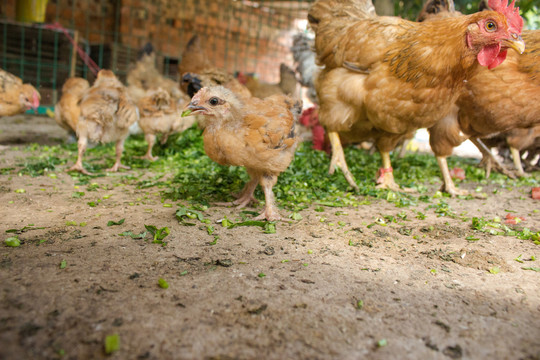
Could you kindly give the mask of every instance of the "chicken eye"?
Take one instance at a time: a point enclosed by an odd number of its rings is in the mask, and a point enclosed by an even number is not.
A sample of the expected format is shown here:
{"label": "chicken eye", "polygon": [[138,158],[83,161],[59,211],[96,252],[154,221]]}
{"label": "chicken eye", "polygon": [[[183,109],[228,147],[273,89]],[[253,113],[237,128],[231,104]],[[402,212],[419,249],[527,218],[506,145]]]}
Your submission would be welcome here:
{"label": "chicken eye", "polygon": [[219,99],[216,97],[211,97],[213,98],[209,99],[209,104],[213,106],[215,106],[219,104]]}
{"label": "chicken eye", "polygon": [[492,32],[497,30],[497,26],[495,22],[493,21],[488,21],[487,23],[486,21],[485,27],[487,31]]}

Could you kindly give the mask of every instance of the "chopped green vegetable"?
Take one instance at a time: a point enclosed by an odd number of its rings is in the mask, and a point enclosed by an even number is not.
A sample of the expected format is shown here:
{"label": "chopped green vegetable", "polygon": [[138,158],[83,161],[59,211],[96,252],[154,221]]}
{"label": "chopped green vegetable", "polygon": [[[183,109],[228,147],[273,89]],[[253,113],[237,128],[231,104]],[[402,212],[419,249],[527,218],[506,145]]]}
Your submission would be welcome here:
{"label": "chopped green vegetable", "polygon": [[266,277],[266,274],[265,274],[261,272],[261,273],[258,274],[258,277],[261,278]]}
{"label": "chopped green vegetable", "polygon": [[5,240],[5,245],[9,247],[16,247],[20,246],[20,239],[19,241],[18,237],[10,237],[6,239]]}
{"label": "chopped green vegetable", "polygon": [[363,308],[364,304],[363,300],[358,300],[356,303],[356,308],[357,310],[361,310]]}
{"label": "chopped green vegetable", "polygon": [[192,111],[190,109],[186,109],[188,110],[184,110],[181,114],[181,117],[185,117],[190,115]]}
{"label": "chopped green vegetable", "polygon": [[114,335],[110,335],[106,336],[105,340],[104,349],[106,354],[109,355],[116,351],[120,350],[120,339],[118,334],[112,334]]}
{"label": "chopped green vegetable", "polygon": [[119,236],[128,236],[132,238],[133,239],[143,239],[146,237],[147,233],[147,231],[142,232],[138,234],[135,234],[131,231],[125,231],[121,233],[120,232]]}
{"label": "chopped green vegetable", "polygon": [[122,219],[118,221],[114,221],[110,220],[107,222],[107,226],[123,225],[122,224],[124,223],[125,219],[124,217],[123,219]]}
{"label": "chopped green vegetable", "polygon": [[522,267],[523,270],[531,270],[536,272],[540,272],[540,267]]}
{"label": "chopped green vegetable", "polygon": [[378,347],[383,347],[387,345],[387,341],[386,339],[382,339],[378,341],[377,344]]}
{"label": "chopped green vegetable", "polygon": [[165,289],[169,288],[169,284],[162,278],[161,277],[158,281],[159,288],[160,287],[164,289]]}
{"label": "chopped green vegetable", "polygon": [[170,230],[168,227],[164,227],[159,229],[156,226],[152,225],[144,225],[147,231],[152,235],[153,235],[153,243],[157,243],[163,245],[161,246],[166,246],[168,243],[162,240],[170,234]]}
{"label": "chopped green vegetable", "polygon": [[498,267],[493,267],[489,269],[489,272],[492,274],[498,274],[500,272],[500,268]]}
{"label": "chopped green vegetable", "polygon": [[61,268],[59,269],[65,269],[67,265],[67,263],[65,259],[63,259],[60,263],[59,267]]}

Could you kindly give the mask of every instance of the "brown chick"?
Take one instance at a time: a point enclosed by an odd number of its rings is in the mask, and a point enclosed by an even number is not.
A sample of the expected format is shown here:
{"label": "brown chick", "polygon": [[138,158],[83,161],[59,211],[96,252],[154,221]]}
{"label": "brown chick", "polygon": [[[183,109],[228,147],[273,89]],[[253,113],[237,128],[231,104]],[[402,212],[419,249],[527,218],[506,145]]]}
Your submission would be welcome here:
{"label": "brown chick", "polygon": [[88,90],[90,86],[87,80],[82,78],[75,77],[67,79],[62,88],[62,95],[59,102],[55,105],[55,119],[58,124],[59,125],[70,133],[74,133],[76,132],[80,114],[80,103],[83,97],[84,93]]}
{"label": "brown chick", "polygon": [[0,116],[10,116],[22,113],[29,109],[36,111],[39,106],[41,97],[38,91],[31,84],[23,84],[21,79],[1,69],[0,70]]}
{"label": "brown chick", "polygon": [[297,81],[294,70],[284,64],[280,64],[280,82],[276,84],[266,83],[259,80],[253,76],[248,77],[245,85],[253,96],[263,99],[269,96],[276,94],[296,95]]}
{"label": "brown chick", "polygon": [[138,109],[132,102],[128,96],[126,89],[123,85],[110,70],[101,70],[98,74],[97,78],[93,85],[85,94],[82,99],[80,104],[81,114],[77,125],[78,147],[78,157],[76,162],[68,171],[75,170],[85,174],[91,174],[83,168],[82,158],[86,149],[88,140],[104,143],[113,141],[116,142],[116,159],[114,165],[106,171],[116,172],[120,168],[128,169],[129,167],[122,165],[120,160],[124,149],[124,142],[129,134],[129,127],[138,120]]}
{"label": "brown chick", "polygon": [[157,88],[161,88],[167,91],[175,101],[181,100],[186,101],[188,100],[185,95],[180,90],[178,83],[162,75],[155,66],[155,53],[153,52],[149,54],[144,54],[131,69],[128,73],[127,78],[127,89],[131,99],[137,103],[141,99]]}
{"label": "brown chick", "polygon": [[161,143],[162,145],[166,143],[168,136],[174,133],[183,131],[192,125],[194,121],[193,118],[182,118],[176,103],[171,97],[168,92],[161,88],[158,88],[139,101],[140,116],[139,125],[145,135],[145,138],[148,144],[148,148],[147,153],[141,158],[154,161],[159,158],[152,156],[152,149],[156,139],[156,134],[162,134]]}
{"label": "brown chick", "polygon": [[218,86],[220,85],[230,90],[238,97],[242,100],[246,100],[251,99],[252,95],[248,88],[239,82],[234,76],[223,69],[212,67],[213,68],[208,68],[197,73],[189,72],[182,75],[181,88],[192,98],[201,88],[205,87]]}
{"label": "brown chick", "polygon": [[286,169],[293,159],[298,140],[295,130],[295,122],[301,111],[301,102],[283,95],[275,95],[263,100],[254,98],[249,101],[243,101],[229,90],[221,86],[200,89],[186,109],[191,110],[191,114],[198,114],[207,117],[207,125],[203,134],[205,151],[210,158],[221,165],[244,166],[251,178],[239,195],[238,199],[230,203],[241,208],[256,200],[252,195],[258,183],[262,186],[265,196],[265,210],[254,219],[266,219],[270,221],[283,220],[279,214],[272,189],[276,183],[278,175]]}
{"label": "brown chick", "polygon": [[188,42],[182,55],[181,61],[178,66],[178,72],[181,76],[186,73],[198,73],[204,70],[209,69],[214,67],[210,61],[208,56],[202,47],[199,36],[196,33]]}

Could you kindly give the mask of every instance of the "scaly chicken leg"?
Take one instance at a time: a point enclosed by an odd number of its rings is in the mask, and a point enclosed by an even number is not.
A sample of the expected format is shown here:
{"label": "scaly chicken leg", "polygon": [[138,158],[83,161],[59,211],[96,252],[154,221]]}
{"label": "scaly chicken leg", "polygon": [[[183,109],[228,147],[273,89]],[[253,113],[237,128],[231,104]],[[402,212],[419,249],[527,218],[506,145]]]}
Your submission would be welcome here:
{"label": "scaly chicken leg", "polygon": [[284,221],[285,219],[281,217],[277,208],[275,204],[275,196],[272,189],[277,182],[277,176],[272,174],[265,174],[260,177],[259,181],[264,193],[265,197],[265,209],[261,214],[254,218],[254,220],[261,220],[265,219],[269,221],[276,221],[280,220]]}
{"label": "scaly chicken leg", "polygon": [[331,143],[332,151],[332,156],[329,170],[329,174],[333,174],[336,168],[341,169],[347,181],[354,189],[359,190],[358,186],[356,183],[352,174],[348,168],[339,136],[338,132],[329,132],[328,136]]}
{"label": "scaly chicken leg", "polygon": [[119,168],[126,169],[130,169],[130,167],[125,165],[121,164],[121,158],[124,148],[124,140],[126,139],[121,139],[116,142],[116,160],[114,164],[111,168],[105,170],[110,172],[114,172],[118,171]]}
{"label": "scaly chicken leg", "polygon": [[441,189],[441,191],[449,193],[452,197],[460,195],[469,195],[469,192],[466,190],[458,189],[453,182],[448,167],[446,156],[437,156],[437,160],[442,174],[444,183]]}
{"label": "scaly chicken leg", "polygon": [[248,172],[250,176],[250,180],[246,184],[240,193],[232,195],[238,199],[231,202],[221,202],[216,204],[220,206],[236,206],[240,209],[245,207],[249,205],[249,204],[253,202],[255,203],[259,201],[253,196],[256,187],[259,182],[259,175],[252,173]]}
{"label": "scaly chicken leg", "polygon": [[520,151],[514,147],[510,146],[510,150],[513,162],[516,169],[517,175],[517,176],[522,177],[526,177],[530,176],[524,171],[521,160]]}
{"label": "scaly chicken leg", "polygon": [[87,137],[82,135],[80,135],[78,141],[78,157],[76,163],[71,167],[66,170],[68,172],[73,171],[77,171],[86,175],[92,175],[92,173],[87,171],[83,166],[82,161],[83,156],[86,150],[87,144]]}
{"label": "scaly chicken leg", "polygon": [[140,157],[140,159],[146,159],[150,161],[155,161],[160,157],[154,156],[152,154],[152,150],[155,143],[156,138],[155,134],[152,134],[149,133],[145,134],[145,139],[148,144],[148,148],[146,153],[145,155]]}
{"label": "scaly chicken leg", "polygon": [[469,140],[479,149],[483,156],[482,161],[481,159],[480,165],[485,165],[486,169],[486,178],[489,178],[492,168],[497,171],[509,177],[510,178],[515,179],[516,177],[515,173],[509,170],[502,164],[497,160],[493,154],[479,138],[475,138],[471,137]]}

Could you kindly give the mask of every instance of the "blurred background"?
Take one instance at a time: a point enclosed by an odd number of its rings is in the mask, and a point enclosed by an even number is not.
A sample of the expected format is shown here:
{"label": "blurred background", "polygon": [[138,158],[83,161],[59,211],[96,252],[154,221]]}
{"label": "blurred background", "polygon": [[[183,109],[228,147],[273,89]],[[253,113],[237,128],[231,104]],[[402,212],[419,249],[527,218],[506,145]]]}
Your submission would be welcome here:
{"label": "blurred background", "polygon": [[[199,35],[203,49],[216,67],[224,68],[230,72],[254,73],[262,80],[270,82],[279,81],[279,63],[294,66],[290,49],[293,36],[299,32],[308,32],[306,18],[308,9],[313,0],[276,0],[258,1],[236,0],[11,0],[0,0],[0,67],[36,86],[42,95],[42,105],[51,106],[58,100],[58,91],[69,75],[87,78],[91,83],[94,79],[93,62],[99,67],[112,69],[124,82],[129,68],[135,63],[143,46],[150,43],[156,53],[156,65],[159,71],[171,79],[179,80],[178,65],[182,60],[182,53],[187,43],[194,34]],[[375,0],[375,5],[379,14],[396,15],[411,19],[415,18],[422,6],[422,0],[401,1],[389,0]],[[538,28],[540,24],[540,5],[537,0],[522,0],[518,2],[529,28]],[[479,1],[455,0],[457,10],[466,13],[475,12]]]}

